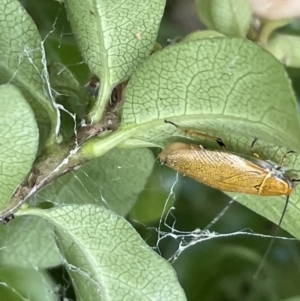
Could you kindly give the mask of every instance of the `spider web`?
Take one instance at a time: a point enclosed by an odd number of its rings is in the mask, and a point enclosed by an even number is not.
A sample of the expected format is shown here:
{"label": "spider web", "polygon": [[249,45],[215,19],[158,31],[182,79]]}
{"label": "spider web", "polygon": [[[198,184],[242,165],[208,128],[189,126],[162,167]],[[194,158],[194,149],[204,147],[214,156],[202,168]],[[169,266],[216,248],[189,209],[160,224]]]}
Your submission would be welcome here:
{"label": "spider web", "polygon": [[[243,196],[237,195],[234,199],[223,201],[219,204],[217,209],[208,214],[213,217],[207,222],[199,223],[191,229],[186,229],[179,223],[178,214],[178,201],[180,197],[179,191],[182,187],[182,177],[176,174],[176,179],[166,179],[167,183],[161,183],[162,189],[165,195],[162,199],[164,205],[157,224],[146,223],[133,220],[133,224],[146,230],[145,238],[157,253],[163,256],[176,267],[176,262],[182,257],[184,257],[188,250],[198,250],[196,246],[200,246],[210,241],[231,239],[238,236],[245,237],[255,237],[268,242],[273,237],[272,234],[262,234],[250,229],[242,223],[234,223],[235,230],[230,229],[224,233],[213,229],[226,229],[223,224],[228,222],[227,216],[232,217],[228,214],[236,204],[236,199]],[[70,97],[66,94],[62,94],[55,90],[51,85],[47,68],[47,63],[45,48],[45,43],[55,35],[59,38],[60,42],[58,43],[56,51],[59,52],[65,42],[63,39],[72,37],[72,33],[57,27],[57,22],[61,16],[60,8],[56,17],[52,24],[52,28],[46,34],[39,49],[29,49],[25,44],[20,62],[24,59],[28,59],[34,66],[34,62],[30,59],[32,51],[40,51],[42,55],[43,70],[41,74],[37,67],[36,70],[43,80],[45,94],[51,101],[57,112],[58,119],[56,133],[60,132],[62,112],[70,117],[73,122],[73,126],[74,136],[77,137],[78,120],[76,115],[61,104],[57,103],[56,99],[60,96]],[[53,288],[53,294],[62,301],[76,300],[69,291],[72,283],[66,271],[61,267],[50,271],[56,278],[56,283]],[[92,199],[96,200],[94,195],[89,193],[89,189],[78,175],[72,172],[71,175],[82,189]],[[40,200],[34,199],[32,204],[41,202],[41,198],[45,203],[49,202],[58,205],[58,200],[59,196],[54,193],[51,198],[39,196]],[[8,283],[4,282],[0,282],[0,286],[7,287],[11,289],[21,300],[30,300],[29,296],[22,295],[17,291]],[[96,180],[88,174],[83,172],[83,174],[90,183],[94,186],[99,185]],[[61,164],[65,164],[71,155],[78,151],[78,144],[76,143],[69,155]],[[72,64],[67,64],[66,67],[71,67],[84,65],[83,59]],[[208,196],[206,202],[213,202],[217,201],[218,197],[214,198]],[[67,263],[70,269],[82,273],[78,267],[71,266]],[[101,201],[108,206],[108,201],[101,193]],[[154,193],[159,190],[157,187],[151,187],[150,192]],[[288,237],[278,236],[277,239],[286,240],[291,240]],[[165,182],[156,172],[151,177],[160,177],[161,182]],[[155,233],[157,238],[154,243],[150,238]],[[122,178],[116,178],[110,180],[112,181],[122,181]],[[248,210],[244,209],[242,214],[250,214]],[[13,234],[8,228],[7,237]],[[46,236],[52,236],[53,232],[49,231]],[[85,277],[91,279],[89,274],[85,274]],[[222,227],[216,227],[219,222]],[[100,186],[100,193],[103,188]],[[197,201],[197,197],[193,199]],[[18,70],[14,72],[17,74]]]}
{"label": "spider web", "polygon": [[[226,214],[234,204],[239,195],[238,195],[233,199],[229,200],[225,206],[203,229],[197,228],[192,231],[180,231],[176,226],[176,217],[173,213],[176,209],[176,195],[175,188],[180,180],[178,172],[176,175],[176,179],[171,186],[169,194],[165,202],[165,205],[159,223],[157,230],[158,234],[158,238],[156,248],[159,253],[161,248],[159,246],[162,241],[168,237],[171,237],[178,242],[178,248],[172,256],[168,260],[173,263],[185,250],[196,244],[213,239],[220,238],[227,238],[241,235],[244,236],[248,236],[272,239],[275,237],[267,234],[255,233],[250,227],[233,232],[223,234],[211,230],[215,224],[217,224]],[[293,240],[292,238],[281,236],[275,236],[276,239],[289,240]],[[168,231],[160,230],[165,227]],[[171,207],[167,205],[171,203]]]}

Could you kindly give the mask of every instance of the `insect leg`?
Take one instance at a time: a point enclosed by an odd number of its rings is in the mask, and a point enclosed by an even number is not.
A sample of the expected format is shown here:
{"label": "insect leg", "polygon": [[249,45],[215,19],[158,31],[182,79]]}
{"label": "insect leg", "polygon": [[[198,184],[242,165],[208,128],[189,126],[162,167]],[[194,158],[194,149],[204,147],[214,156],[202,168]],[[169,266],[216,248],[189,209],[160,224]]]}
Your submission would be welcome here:
{"label": "insect leg", "polygon": [[226,146],[222,140],[223,139],[213,136],[197,131],[190,129],[184,128],[170,121],[164,120],[166,124],[167,123],[170,124],[183,131],[186,135],[195,136],[201,137],[204,138],[211,140],[216,141],[216,143],[220,146],[224,148],[226,148]]}
{"label": "insect leg", "polygon": [[[288,154],[295,153],[294,151],[287,151],[283,156],[280,162],[279,167],[283,167]],[[259,138],[254,138],[253,142],[251,143],[251,147],[253,156],[257,157],[255,158],[260,158],[260,157],[253,149],[254,146],[258,139]]]}
{"label": "insect leg", "polygon": [[259,139],[255,137],[252,143],[251,144],[251,151],[253,156],[257,158],[260,158],[259,154],[257,153],[253,150],[254,146],[254,145],[257,141]]}
{"label": "insect leg", "polygon": [[280,164],[281,168],[284,164],[288,154],[295,153],[294,151],[287,151],[282,158]]}
{"label": "insect leg", "polygon": [[253,148],[255,143],[257,142],[258,138],[257,139],[256,136],[251,144],[251,148]]}

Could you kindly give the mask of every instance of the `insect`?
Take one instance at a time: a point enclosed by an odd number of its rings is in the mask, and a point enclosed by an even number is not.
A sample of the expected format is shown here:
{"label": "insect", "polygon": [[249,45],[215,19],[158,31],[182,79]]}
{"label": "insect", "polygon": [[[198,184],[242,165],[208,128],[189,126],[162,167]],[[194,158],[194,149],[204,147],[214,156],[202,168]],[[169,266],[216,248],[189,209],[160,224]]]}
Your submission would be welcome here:
{"label": "insect", "polygon": [[[286,155],[283,158],[280,165],[251,156],[227,151],[225,149],[221,150],[208,150],[199,145],[175,142],[166,146],[159,155],[159,158],[162,163],[175,170],[202,183],[219,190],[264,196],[277,196],[284,195],[289,196],[293,190],[295,181],[284,171],[283,166]],[[199,135],[216,141],[220,146],[225,147],[223,141],[219,138],[196,132]],[[165,121],[177,127],[173,122]],[[185,130],[186,134],[191,130]],[[252,148],[256,139],[252,143]]]}
{"label": "insect", "polygon": [[224,191],[267,196],[271,196],[290,195],[294,186],[294,181],[288,177],[281,165],[276,165],[270,161],[266,161],[253,157],[241,154],[234,153],[223,150],[207,150],[198,145],[174,142],[166,146],[159,155],[161,162],[171,168],[185,175],[211,187]]}
{"label": "insect", "polygon": [[[293,190],[298,179],[294,179],[283,169],[283,165],[286,158],[286,154],[282,159],[280,164],[278,165],[270,161],[266,161],[258,158],[256,154],[255,156],[245,155],[227,151],[225,149],[215,150],[208,150],[199,145],[175,142],[166,146],[158,156],[162,163],[175,170],[208,186],[224,191],[264,196],[287,196],[285,205],[278,225],[280,227],[289,201],[289,197]],[[203,137],[214,140],[221,146],[225,148],[223,141],[219,138],[190,130],[184,130],[185,133],[196,134]],[[275,239],[273,239],[270,243],[263,260],[266,258]],[[259,274],[262,264],[256,272],[255,277]],[[169,121],[164,121],[179,128],[177,125]],[[254,138],[251,148],[257,140]],[[273,237],[276,237],[277,231]]]}

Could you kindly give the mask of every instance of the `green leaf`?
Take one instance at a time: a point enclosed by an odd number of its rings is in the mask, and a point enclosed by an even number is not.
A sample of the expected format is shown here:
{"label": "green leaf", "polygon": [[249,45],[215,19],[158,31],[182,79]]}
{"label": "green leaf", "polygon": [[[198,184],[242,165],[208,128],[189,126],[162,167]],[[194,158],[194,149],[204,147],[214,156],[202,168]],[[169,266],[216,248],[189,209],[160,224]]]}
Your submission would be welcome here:
{"label": "green leaf", "polygon": [[59,246],[62,253],[66,260],[70,275],[72,279],[78,300],[123,300],[130,298],[130,300],[162,300],[167,301],[186,300],[183,290],[180,286],[173,270],[169,263],[157,255],[141,238],[134,229],[125,219],[102,207],[91,205],[78,206],[74,205],[47,210],[28,209],[18,213],[23,214],[33,214],[43,217],[56,226]]}
{"label": "green leaf", "polygon": [[[61,122],[60,132],[63,136],[64,141],[67,141],[74,136],[74,132],[75,122],[80,123],[86,116],[88,107],[90,104],[92,98],[88,93],[85,87],[81,85],[70,70],[60,62],[51,62],[48,67],[49,77],[51,85],[52,90],[55,91],[56,96],[56,102],[63,106],[64,110],[61,110],[60,116]],[[72,116],[69,114],[74,114]],[[76,116],[74,116],[75,112]]]}
{"label": "green leaf", "polygon": [[39,135],[37,126],[32,109],[17,88],[11,85],[0,86],[0,135],[1,139],[0,144],[0,167],[0,209],[3,209],[16,189],[24,179],[31,168],[36,156],[38,145],[38,139]]}
{"label": "green leaf", "polygon": [[90,99],[86,89],[81,85],[70,70],[60,62],[51,62],[48,67],[49,75],[52,89],[58,94],[57,100],[73,113],[75,113],[82,120],[86,114],[86,110],[88,105],[89,105]]}
{"label": "green leaf", "polygon": [[182,39],[181,42],[186,42],[195,41],[206,38],[211,38],[224,37],[224,35],[218,32],[211,30],[199,30],[191,33]]}
{"label": "green leaf", "polygon": [[33,216],[29,217],[24,217],[15,219],[6,225],[0,225],[0,260],[3,265],[7,265],[16,267],[33,268],[50,268],[62,264],[63,259],[57,247],[55,242],[54,227],[44,220]]}
{"label": "green leaf", "polygon": [[[170,135],[185,136],[182,132],[171,125],[163,123],[165,119],[173,121],[181,126],[190,127],[205,133],[222,138],[234,151],[250,152],[249,147],[254,137],[274,145],[285,146],[296,151],[300,149],[300,142],[298,135],[300,128],[295,97],[290,82],[282,65],[272,56],[256,45],[243,39],[229,38],[212,38],[172,45],[154,54],[138,67],[129,82],[124,93],[123,120],[124,127],[120,129],[119,136],[126,135],[124,139],[134,135],[132,146],[137,145],[137,140],[163,146],[169,141]],[[126,145],[130,146],[130,141],[126,141]],[[216,142],[210,145],[216,147]]]}
{"label": "green leaf", "polygon": [[[166,118],[183,127],[192,129],[221,138],[230,151],[251,155],[251,144],[255,136],[259,139],[254,149],[261,157],[279,163],[287,150],[300,151],[300,142],[298,138],[300,127],[295,97],[289,80],[283,66],[271,55],[253,43],[243,39],[229,38],[212,38],[172,45],[154,54],[139,65],[129,82],[124,93],[123,125],[107,139],[94,141],[82,148],[84,154],[93,155],[106,151],[115,143],[121,146],[134,147],[145,146],[145,144],[163,146],[170,142],[188,137],[183,131],[163,122]],[[252,195],[233,195],[237,201],[278,224],[286,197],[256,197]],[[281,226],[300,240],[300,211],[297,206],[300,195],[300,185],[291,193],[290,204],[294,210],[288,210]],[[300,171],[300,156],[290,154],[284,165],[296,171]],[[211,148],[217,148],[217,143],[193,137],[193,141]]]}
{"label": "green leaf", "polygon": [[154,160],[152,152],[148,149],[114,149],[102,156],[92,160],[83,165],[79,170],[67,174],[59,179],[36,195],[32,201],[34,204],[49,201],[56,205],[61,204],[97,204],[106,207],[120,215],[126,215],[131,208],[135,203],[139,194],[143,189],[152,170]]}
{"label": "green leaf", "polygon": [[20,89],[26,99],[30,104],[35,114],[40,131],[40,138],[43,144],[48,136],[49,132],[54,134],[57,124],[57,117],[52,101],[54,101],[52,93],[49,85],[47,67],[43,45],[36,26],[19,1],[13,0],[2,0],[0,6],[2,16],[0,20],[0,34],[1,38],[0,49],[0,84],[12,83]]}
{"label": "green leaf", "polygon": [[[276,21],[264,20],[257,37],[255,39],[257,43],[263,47],[268,44],[268,42],[273,33],[279,28],[284,26],[288,24],[293,20],[291,19],[286,19],[282,20],[274,20]],[[254,35],[255,37],[255,32]]]}
{"label": "green leaf", "polygon": [[37,271],[35,268],[27,269],[7,267],[2,266],[0,273],[0,291],[1,299],[4,300],[22,301],[26,300],[35,301],[57,301],[58,299],[54,292],[55,292],[55,286],[52,279],[46,272],[42,271]]}
{"label": "green leaf", "polygon": [[[138,146],[138,139],[142,142],[148,141],[154,144],[162,146],[173,140],[179,140],[170,136],[186,137],[185,133],[171,125],[164,123],[164,119],[171,120],[179,125],[206,133],[223,139],[228,150],[251,155],[250,145],[254,137],[258,138],[255,151],[263,158],[279,163],[287,149],[300,152],[300,144],[299,135],[300,129],[297,106],[290,82],[283,67],[275,58],[253,43],[241,39],[221,38],[215,38],[176,44],[154,54],[138,67],[128,84],[124,94],[123,125],[118,134],[121,139],[126,139],[126,146],[130,145],[130,135],[136,139],[132,141],[132,146]],[[241,194],[231,194],[240,203],[278,224],[286,197],[259,197]],[[300,185],[294,189],[290,199],[290,206],[294,210],[288,210],[282,224],[283,228],[296,237],[300,239],[300,211],[298,206],[300,194]],[[300,156],[290,154],[285,164],[286,167],[300,171]],[[217,148],[217,144],[197,138],[197,142],[212,148]]]}
{"label": "green leaf", "polygon": [[196,6],[197,12],[202,22],[210,29],[218,31],[228,36],[245,37],[249,28],[252,17],[252,10],[251,5],[249,0],[196,0]]}
{"label": "green leaf", "polygon": [[282,34],[274,34],[270,40],[269,40],[267,46],[266,44],[264,48],[271,53],[280,61],[285,65],[288,67],[299,68],[300,66],[300,55],[298,50],[300,46],[300,39],[298,36],[294,36]]}
{"label": "green leaf", "polygon": [[149,55],[153,48],[156,38],[158,29],[165,5],[165,0],[156,0],[145,3],[143,0],[110,0],[104,1],[98,0],[94,1],[90,0],[82,2],[81,0],[66,0],[65,2],[68,15],[73,31],[77,39],[78,45],[87,64],[92,72],[100,78],[99,95],[95,106],[90,114],[90,118],[94,123],[101,119],[112,90],[117,84],[122,82],[127,79],[143,59]]}

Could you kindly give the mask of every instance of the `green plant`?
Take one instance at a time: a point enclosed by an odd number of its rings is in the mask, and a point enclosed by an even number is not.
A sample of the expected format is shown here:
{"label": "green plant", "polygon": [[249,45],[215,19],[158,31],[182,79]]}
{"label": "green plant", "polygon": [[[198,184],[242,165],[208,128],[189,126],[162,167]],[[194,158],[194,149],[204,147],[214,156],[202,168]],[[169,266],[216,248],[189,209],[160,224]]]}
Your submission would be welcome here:
{"label": "green plant", "polygon": [[[152,250],[123,216],[130,213],[137,218],[135,203],[151,172],[155,159],[148,147],[162,147],[179,138],[180,132],[163,121],[165,119],[221,137],[229,150],[247,154],[251,153],[250,144],[254,136],[259,138],[256,151],[266,158],[278,163],[288,148],[300,152],[298,135],[300,127],[295,96],[284,66],[264,48],[276,55],[281,41],[275,43],[271,34],[277,26],[268,26],[273,30],[257,31],[251,26],[252,10],[247,1],[237,1],[235,5],[243,5],[243,14],[230,9],[232,1],[197,1],[198,6],[207,8],[199,13],[202,20],[212,31],[195,32],[165,48],[155,45],[157,35],[165,4],[164,0],[146,1],[127,0],[117,1],[64,1],[68,18],[80,52],[88,68],[88,77],[96,76],[88,85],[89,93],[65,65],[55,61],[51,49],[44,48],[47,37],[42,39],[34,21],[17,0],[2,0],[0,53],[1,107],[0,113],[1,157],[1,221],[5,222],[15,215],[16,219],[1,228],[2,246],[0,252],[1,261],[7,272],[3,271],[3,280],[14,290],[7,298],[22,299],[23,295],[32,300],[55,300],[54,285],[44,270],[64,263],[69,273],[77,300],[187,300],[171,265]],[[241,197],[231,194],[241,203],[275,223],[279,221],[284,202],[283,198],[275,197],[264,198],[245,195]],[[294,206],[295,210],[288,210],[282,224],[283,228],[299,239],[299,211],[297,205],[299,190],[295,189],[290,200],[290,207]],[[40,278],[40,292],[22,288],[18,284],[30,273]],[[298,58],[292,50],[282,58],[289,66],[298,67]],[[300,159],[297,153],[287,159],[287,166],[299,171]],[[219,7],[229,12],[228,18],[220,19]],[[26,200],[30,206],[17,211]],[[10,281],[12,276],[21,280],[17,284]],[[209,147],[216,147],[206,141],[199,141]],[[298,46],[298,37],[293,39]]]}

